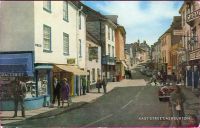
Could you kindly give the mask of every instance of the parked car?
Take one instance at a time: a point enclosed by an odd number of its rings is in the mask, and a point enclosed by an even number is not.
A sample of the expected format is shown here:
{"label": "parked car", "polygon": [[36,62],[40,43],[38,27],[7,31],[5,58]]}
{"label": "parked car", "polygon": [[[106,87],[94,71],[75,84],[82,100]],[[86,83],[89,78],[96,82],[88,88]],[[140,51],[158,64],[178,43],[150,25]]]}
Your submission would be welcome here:
{"label": "parked car", "polygon": [[163,86],[159,88],[158,93],[159,101],[161,101],[168,102],[170,99],[170,92],[171,94],[174,90],[173,86]]}

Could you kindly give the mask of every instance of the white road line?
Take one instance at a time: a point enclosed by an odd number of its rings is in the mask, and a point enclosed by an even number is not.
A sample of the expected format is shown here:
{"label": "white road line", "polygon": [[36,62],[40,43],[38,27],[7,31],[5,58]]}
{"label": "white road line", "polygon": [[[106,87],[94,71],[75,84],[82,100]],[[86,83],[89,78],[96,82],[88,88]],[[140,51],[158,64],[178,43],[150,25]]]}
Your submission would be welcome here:
{"label": "white road line", "polygon": [[99,120],[92,122],[82,127],[82,128],[87,127],[101,121],[106,119],[112,116],[113,116],[113,114],[109,114],[111,115],[108,115],[99,119]]}
{"label": "white road line", "polygon": [[122,109],[126,108],[129,104],[133,102],[133,100],[130,100],[128,103],[121,108]]}

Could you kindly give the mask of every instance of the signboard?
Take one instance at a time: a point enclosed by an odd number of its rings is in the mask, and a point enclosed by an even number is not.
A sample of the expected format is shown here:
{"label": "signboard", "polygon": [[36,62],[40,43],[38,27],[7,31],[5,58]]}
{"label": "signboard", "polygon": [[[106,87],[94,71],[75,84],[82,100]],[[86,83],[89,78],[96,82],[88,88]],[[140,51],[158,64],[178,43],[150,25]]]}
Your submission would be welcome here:
{"label": "signboard", "polygon": [[191,13],[187,15],[187,22],[190,22],[200,17],[200,9],[199,9],[195,11],[194,11]]}
{"label": "signboard", "polygon": [[190,60],[200,59],[200,50],[198,50],[198,51],[190,53]]}
{"label": "signboard", "polygon": [[173,35],[183,35],[183,33],[184,35],[183,30],[173,30]]}
{"label": "signboard", "polygon": [[74,65],[75,63],[75,58],[71,58],[67,59],[67,64]]}
{"label": "signboard", "polygon": [[89,47],[89,59],[90,61],[94,59],[98,59],[98,47]]}

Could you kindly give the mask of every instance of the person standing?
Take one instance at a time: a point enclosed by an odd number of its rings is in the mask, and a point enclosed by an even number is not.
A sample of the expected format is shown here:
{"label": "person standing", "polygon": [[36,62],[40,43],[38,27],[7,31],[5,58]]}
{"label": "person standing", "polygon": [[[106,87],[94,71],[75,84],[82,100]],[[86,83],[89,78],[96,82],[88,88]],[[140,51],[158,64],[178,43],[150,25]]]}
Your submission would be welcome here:
{"label": "person standing", "polygon": [[61,88],[61,92],[62,96],[61,94],[62,103],[62,107],[64,107],[64,100],[67,100],[68,102],[68,107],[69,105],[69,99],[70,91],[70,87],[68,81],[68,79],[66,78],[64,78],[63,83]]}
{"label": "person standing", "polygon": [[96,88],[98,88],[98,93],[100,93],[101,83],[100,77],[98,77],[97,80],[96,84]]}
{"label": "person standing", "polygon": [[53,107],[55,103],[55,99],[57,98],[58,102],[58,108],[60,105],[60,92],[61,86],[57,78],[55,77],[54,76],[53,90],[53,99],[52,104],[53,106],[51,107]]}
{"label": "person standing", "polygon": [[86,80],[84,75],[82,78],[82,85],[83,91],[83,95],[86,95]]}
{"label": "person standing", "polygon": [[[184,107],[183,105],[186,99],[185,100],[185,95],[181,92],[181,88],[177,85],[174,86],[174,90],[170,95],[170,102],[171,104],[173,117],[184,117],[185,113],[184,115]],[[176,120],[176,124],[177,126],[181,126],[182,124],[181,125],[181,120]]]}
{"label": "person standing", "polygon": [[22,116],[23,117],[25,117],[25,110],[24,103],[24,99],[26,95],[26,84],[23,82],[22,82],[20,78],[15,78],[17,79],[13,82],[14,86],[13,94],[14,98],[15,109],[14,116],[12,117],[16,117],[17,115],[18,107],[19,102],[21,106]]}
{"label": "person standing", "polygon": [[107,88],[106,90],[107,82],[106,77],[104,75],[102,82],[104,93],[107,93]]}

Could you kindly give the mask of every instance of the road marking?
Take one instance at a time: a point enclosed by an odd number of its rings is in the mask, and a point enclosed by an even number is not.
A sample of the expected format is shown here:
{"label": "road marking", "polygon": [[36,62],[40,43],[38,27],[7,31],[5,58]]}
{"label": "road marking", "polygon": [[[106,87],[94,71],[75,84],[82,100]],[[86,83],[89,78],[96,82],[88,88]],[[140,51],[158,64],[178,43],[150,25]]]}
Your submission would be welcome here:
{"label": "road marking", "polygon": [[126,108],[129,104],[133,102],[133,100],[130,100],[128,103],[121,108],[122,109]]}
{"label": "road marking", "polygon": [[90,123],[82,127],[82,128],[87,127],[101,121],[106,119],[114,115],[112,114],[110,114],[106,116],[101,118],[98,120]]}

